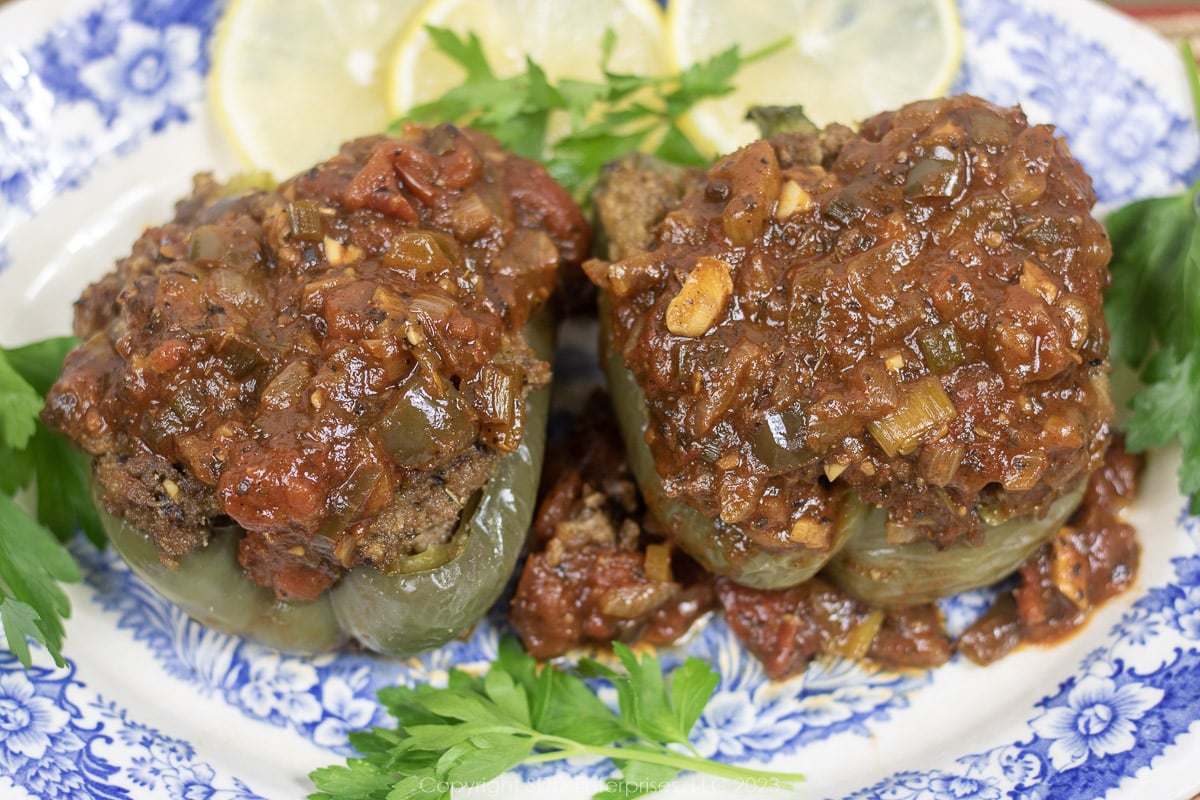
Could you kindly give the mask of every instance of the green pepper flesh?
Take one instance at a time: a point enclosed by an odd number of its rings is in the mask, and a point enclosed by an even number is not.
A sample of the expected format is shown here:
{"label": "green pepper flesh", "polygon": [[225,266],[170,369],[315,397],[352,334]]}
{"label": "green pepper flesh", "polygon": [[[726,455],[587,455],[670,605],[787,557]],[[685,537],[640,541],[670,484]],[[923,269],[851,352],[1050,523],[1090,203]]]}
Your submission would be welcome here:
{"label": "green pepper flesh", "polygon": [[889,544],[886,531],[886,511],[873,509],[863,527],[827,565],[825,574],[851,595],[878,607],[888,608],[924,603],[965,591],[991,585],[1014,571],[1065,523],[1082,500],[1086,487],[1085,481],[1052,503],[1043,518],[1023,517],[1008,520],[987,528],[982,545],[972,546],[963,540],[941,550],[927,538],[902,544]]}
{"label": "green pepper flesh", "polygon": [[[349,570],[331,590],[313,602],[295,603],[278,600],[273,591],[248,579],[236,559],[240,529],[214,531],[206,547],[179,557],[177,568],[164,565],[153,539],[124,520],[105,513],[103,503],[95,502],[112,545],[141,579],[191,617],[208,626],[253,640],[283,652],[303,654],[331,650],[355,638],[371,650],[397,657],[442,645],[472,627],[498,599],[520,556],[533,516],[544,446],[550,396],[549,386],[528,393],[524,432],[519,448],[502,460],[496,472],[478,493],[478,503],[464,514],[451,542],[437,551],[416,554],[383,571],[368,565]],[[547,313],[536,316],[526,329],[526,340],[542,359],[550,358],[553,348],[553,323]]]}
{"label": "green pepper flesh", "polygon": [[693,507],[666,494],[644,435],[648,424],[648,416],[642,391],[620,355],[611,346],[607,303],[602,297],[600,314],[606,374],[613,403],[617,413],[630,467],[652,514],[669,534],[671,540],[710,571],[754,588],[775,589],[798,585],[816,574],[862,526],[867,517],[867,508],[848,491],[843,494],[833,539],[828,549],[814,549],[799,544],[787,549],[767,549],[755,542],[737,526],[712,519]]}
{"label": "green pepper flesh", "polygon": [[526,400],[526,426],[519,449],[505,458],[483,491],[475,510],[461,525],[454,538],[465,538],[461,554],[440,566],[405,574],[362,568],[350,571],[329,593],[332,609],[342,627],[369,649],[395,656],[404,656],[442,645],[471,628],[499,598],[518,561],[533,516],[542,461],[550,389],[544,388],[531,393]]}
{"label": "green pepper flesh", "polygon": [[210,627],[244,636],[281,651],[301,653],[320,652],[338,647],[350,638],[339,625],[328,598],[324,596],[311,603],[290,603],[277,599],[273,591],[247,579],[236,561],[240,528],[213,532],[207,546],[179,557],[177,568],[162,564],[157,545],[149,536],[123,519],[111,516],[97,499],[95,504],[109,541],[138,577],[194,619]]}

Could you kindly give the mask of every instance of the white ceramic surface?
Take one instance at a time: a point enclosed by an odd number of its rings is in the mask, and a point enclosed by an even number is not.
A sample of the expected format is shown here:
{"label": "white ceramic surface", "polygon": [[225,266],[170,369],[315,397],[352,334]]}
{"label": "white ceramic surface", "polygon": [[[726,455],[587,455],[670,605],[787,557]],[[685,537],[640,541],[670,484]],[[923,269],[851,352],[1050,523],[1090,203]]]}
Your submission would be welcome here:
{"label": "white ceramic surface", "polygon": [[[697,748],[719,758],[807,772],[802,797],[1092,800],[1098,797],[1183,799],[1200,790],[1200,736],[1189,730],[1200,716],[1200,522],[1188,516],[1175,487],[1176,454],[1154,455],[1132,515],[1145,550],[1136,588],[1104,607],[1083,631],[1053,648],[1027,647],[985,670],[959,659],[936,671],[898,673],[823,658],[796,680],[770,684],[719,620],[707,625],[683,649],[713,661],[724,677],[695,734]],[[478,665],[494,655],[499,628],[485,623],[470,640],[400,664],[351,654],[310,659],[282,657],[190,622],[139,583],[114,557],[76,542],[87,583],[73,588],[64,670],[42,664],[28,672],[0,648],[0,798],[298,798],[311,791],[305,773],[346,756],[346,731],[383,720],[373,693],[387,683],[437,680],[451,664]],[[164,219],[199,169],[227,174],[237,167],[214,133],[202,102],[205,49],[221,0],[19,0],[0,9],[0,343],[9,345],[69,330],[71,302],[86,283],[104,273],[147,223]],[[1175,188],[1193,177],[1198,151],[1187,91],[1176,56],[1161,40],[1107,9],[1083,0],[962,0],[967,57],[957,86],[1005,103],[1021,101],[1034,120],[1056,122],[1091,172],[1106,206]],[[463,797],[585,797],[604,786],[604,765],[564,764],[514,772]],[[674,783],[662,797],[782,796],[776,789],[689,777]],[[597,379],[586,337],[565,343],[558,364],[558,379],[583,382]],[[988,601],[984,591],[945,602],[948,620],[959,626]]]}

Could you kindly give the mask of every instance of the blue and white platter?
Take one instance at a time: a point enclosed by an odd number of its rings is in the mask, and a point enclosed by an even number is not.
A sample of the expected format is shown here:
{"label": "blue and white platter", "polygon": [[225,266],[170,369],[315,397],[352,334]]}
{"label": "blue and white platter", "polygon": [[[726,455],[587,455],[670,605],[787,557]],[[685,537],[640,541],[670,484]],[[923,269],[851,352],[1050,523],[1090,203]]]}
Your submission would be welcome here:
{"label": "blue and white platter", "polygon": [[[832,659],[819,660],[793,681],[769,682],[719,619],[708,622],[680,650],[709,660],[724,676],[693,737],[699,751],[714,758],[807,773],[797,793],[804,798],[967,800],[1137,798],[1188,800],[1200,789],[1200,519],[1189,516],[1175,487],[1176,453],[1152,456],[1132,516],[1144,550],[1137,585],[1096,613],[1085,629],[1055,647],[1027,647],[985,669],[958,658],[937,671],[893,671]],[[291,799],[311,792],[306,774],[348,756],[347,731],[386,721],[374,698],[379,686],[440,680],[451,666],[482,666],[494,657],[502,624],[483,623],[469,639],[402,663],[353,654],[288,658],[188,621],[139,582],[115,556],[80,541],[72,545],[87,579],[72,589],[64,669],[44,658],[28,672],[0,645],[0,798],[186,798],[190,800]],[[104,273],[146,224],[165,219],[198,170],[233,173],[239,166],[215,133],[203,102],[206,50],[222,0],[16,0],[0,7],[0,344],[11,345],[69,330],[72,301],[86,283]],[[1104,207],[1177,189],[1194,178],[1200,150],[1179,58],[1167,44],[1118,14],[1087,0],[961,0],[966,56],[956,87],[1005,104],[1020,102],[1035,121],[1054,122],[1092,174]],[[569,763],[514,772],[461,797],[586,797],[606,786],[605,764]],[[671,784],[663,798],[784,797],[779,788],[690,776]],[[586,335],[560,352],[559,379],[595,381]],[[960,628],[989,601],[984,591],[945,602],[948,622]]]}

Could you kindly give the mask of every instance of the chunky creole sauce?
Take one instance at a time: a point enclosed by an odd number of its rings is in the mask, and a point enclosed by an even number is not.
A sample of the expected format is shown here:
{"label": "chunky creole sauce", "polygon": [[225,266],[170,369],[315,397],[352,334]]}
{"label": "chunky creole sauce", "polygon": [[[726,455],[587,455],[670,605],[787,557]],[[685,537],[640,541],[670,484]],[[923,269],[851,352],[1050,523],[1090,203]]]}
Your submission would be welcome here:
{"label": "chunky creole sauce", "polygon": [[542,475],[542,494],[535,519],[529,552],[509,607],[509,619],[529,652],[537,658],[552,658],[582,645],[615,640],[669,643],[686,633],[695,621],[714,607],[716,599],[711,577],[683,553],[666,543],[648,515],[626,460],[613,411],[606,395],[593,393],[565,441],[551,441]]}
{"label": "chunky creole sauce", "polygon": [[928,668],[947,662],[956,649],[977,663],[991,663],[1026,641],[1041,643],[1063,636],[1081,626],[1096,607],[1130,586],[1136,574],[1139,553],[1132,528],[1119,515],[1134,498],[1140,458],[1126,453],[1119,435],[1092,476],[1080,505],[1067,523],[1017,569],[1015,589],[1001,591],[990,609],[955,640],[946,632],[938,607],[930,602],[883,610],[850,595],[822,575],[786,589],[756,589],[707,573],[660,534],[633,482],[609,403],[594,395],[567,441],[548,453],[532,545],[509,609],[509,620],[531,654],[550,659],[580,647],[613,640],[669,643],[684,635],[705,613],[719,608],[731,630],[773,679],[801,673],[812,659],[823,654],[866,659],[892,667]]}
{"label": "chunky creole sauce", "polygon": [[645,395],[651,420],[646,436],[666,490],[726,525],[737,526],[764,548],[829,545],[832,481],[851,486],[865,502],[887,508],[890,522],[945,544],[1002,519],[1039,513],[1099,465],[1110,438],[1107,333],[1101,306],[1110,251],[1104,228],[1089,214],[1094,198],[1090,181],[1049,126],[1029,126],[1018,109],[1000,109],[974,97],[919,102],[866,121],[858,135],[840,127],[757,142],[715,163],[653,230],[652,242],[610,264],[591,262],[587,269],[611,300],[614,340]]}
{"label": "chunky creole sauce", "polygon": [[148,229],[117,268],[88,289],[76,307],[76,331],[86,342],[70,356],[48,402],[45,419],[93,455],[99,495],[109,510],[150,533],[167,562],[205,544],[213,522],[231,519],[246,531],[238,557],[250,576],[287,600],[316,597],[347,568],[365,562],[381,567],[449,536],[463,505],[521,438],[525,393],[549,380],[548,369],[525,344],[522,329],[550,295],[559,263],[579,261],[588,246],[589,229],[571,198],[537,164],[505,153],[489,137],[452,127],[407,126],[398,138],[371,137],[348,143],[338,155],[271,190],[235,194],[202,175],[172,222]]}
{"label": "chunky creole sauce", "polygon": [[1091,610],[1133,585],[1141,552],[1132,526],[1121,518],[1120,512],[1134,500],[1142,456],[1127,453],[1119,436],[1099,469],[1092,473],[1085,496],[1067,525],[1023,564],[1018,572],[1018,585],[1011,595],[1001,595],[988,611],[960,636],[959,649],[975,662],[987,664],[1001,657],[1022,641],[1051,642],[1077,629],[1086,619]]}

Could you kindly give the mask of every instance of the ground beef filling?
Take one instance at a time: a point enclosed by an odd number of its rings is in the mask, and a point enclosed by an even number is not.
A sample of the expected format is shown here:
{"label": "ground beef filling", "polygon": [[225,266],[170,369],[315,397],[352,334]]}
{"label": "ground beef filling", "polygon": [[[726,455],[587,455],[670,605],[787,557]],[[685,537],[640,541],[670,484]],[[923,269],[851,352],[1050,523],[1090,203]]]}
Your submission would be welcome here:
{"label": "ground beef filling", "polygon": [[76,332],[86,343],[72,354],[49,398],[44,420],[94,456],[97,492],[110,513],[126,518],[156,539],[166,563],[205,544],[213,524],[234,521],[246,531],[239,557],[249,576],[289,600],[313,599],[349,568],[365,562],[382,567],[450,536],[463,506],[521,439],[525,394],[549,381],[549,369],[524,342],[523,329],[551,293],[560,263],[578,262],[588,249],[588,227],[574,201],[538,165],[505,152],[489,137],[448,126],[428,129],[413,125],[394,138],[372,137],[348,143],[338,155],[271,190],[242,191],[200,175],[170,224],[149,228],[114,270],[88,289],[76,304]]}
{"label": "ground beef filling", "polygon": [[642,640],[654,643],[672,643],[716,604],[711,578],[685,554],[670,545],[656,529],[629,470],[608,396],[594,393],[574,425],[568,441],[552,441],[548,447],[530,550],[509,608],[509,618],[528,651],[537,658],[551,658],[587,643]]}
{"label": "ground beef filling", "polygon": [[[973,541],[988,523],[1040,513],[1099,466],[1111,436],[1107,331],[1101,307],[1110,250],[1103,226],[1089,214],[1095,198],[1088,178],[1049,126],[1029,125],[1019,109],[1002,109],[968,96],[913,104],[866,121],[857,134],[839,126],[759,141],[678,182],[680,201],[669,203],[670,191],[633,168],[613,175],[597,207],[628,230],[605,233],[619,247],[611,262],[589,262],[588,273],[609,296],[614,343],[646,397],[650,421],[646,437],[666,490],[724,525],[735,525],[765,548],[781,548],[817,527],[834,481],[849,485],[865,502],[887,508],[891,525],[946,545],[965,535]],[[647,186],[637,204],[620,200]]]}

